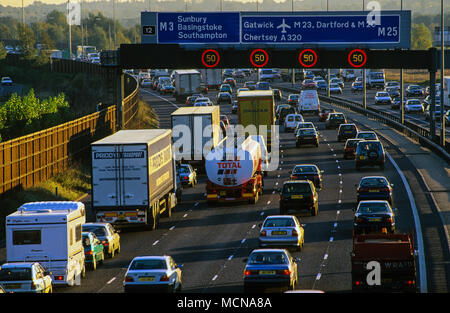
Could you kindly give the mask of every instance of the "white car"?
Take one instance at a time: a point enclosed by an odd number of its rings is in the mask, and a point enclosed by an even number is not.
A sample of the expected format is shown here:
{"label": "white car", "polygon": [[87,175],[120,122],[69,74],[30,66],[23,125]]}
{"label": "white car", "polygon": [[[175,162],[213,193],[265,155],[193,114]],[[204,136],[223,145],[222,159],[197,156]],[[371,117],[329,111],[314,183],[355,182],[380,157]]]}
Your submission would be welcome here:
{"label": "white car", "polygon": [[7,85],[11,86],[13,83],[12,79],[9,77],[2,77],[1,81],[1,85]]}
{"label": "white car", "polygon": [[[213,102],[207,97],[199,97],[195,100],[194,105],[195,106],[212,106],[213,104]],[[195,105],[198,103],[206,103],[206,105],[202,104],[203,105]]]}
{"label": "white car", "polygon": [[333,83],[335,84],[330,84],[330,85],[329,89],[330,93],[335,93],[342,94],[342,90],[340,86],[338,85],[340,84]]}
{"label": "white car", "polygon": [[153,83],[152,83],[151,79],[145,78],[146,79],[142,79],[141,83],[141,87],[147,88],[145,87],[151,87]]}
{"label": "white car", "polygon": [[298,124],[299,123],[304,121],[302,115],[300,114],[288,114],[285,119],[284,124],[284,130],[286,131],[290,131],[295,129]]}
{"label": "white car", "polygon": [[388,92],[377,92],[375,96],[375,104],[390,104],[392,100]]}
{"label": "white car", "polygon": [[123,283],[124,291],[128,292],[150,290],[154,290],[170,292],[177,292],[181,291],[182,285],[182,265],[177,265],[171,256],[136,256],[131,262],[125,275]]}
{"label": "white car", "polygon": [[267,217],[261,227],[259,239],[258,238],[260,248],[277,247],[281,246],[294,247],[299,251],[303,248],[304,242],[304,230],[301,223],[299,221],[296,216],[286,215],[273,215]]}
{"label": "white car", "polygon": [[423,113],[424,111],[424,110],[423,106],[420,100],[416,99],[409,99],[411,100],[407,100],[405,104],[405,112],[408,113]]}
{"label": "white car", "polygon": [[33,262],[18,262],[16,263],[5,263],[0,268],[0,285],[6,292],[17,293],[52,293],[52,279],[50,275],[39,263]]}

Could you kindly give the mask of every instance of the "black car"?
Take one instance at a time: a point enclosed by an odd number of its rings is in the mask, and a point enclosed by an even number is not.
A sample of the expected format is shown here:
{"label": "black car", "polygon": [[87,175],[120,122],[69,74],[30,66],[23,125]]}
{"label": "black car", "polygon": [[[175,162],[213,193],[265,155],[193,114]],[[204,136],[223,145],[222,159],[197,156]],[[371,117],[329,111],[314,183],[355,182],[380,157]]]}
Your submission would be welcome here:
{"label": "black car", "polygon": [[236,114],[238,109],[238,101],[236,100],[234,100],[232,106],[232,114]]}
{"label": "black car", "polygon": [[345,115],[342,113],[330,113],[327,118],[325,127],[327,128],[325,129],[333,129],[337,128],[342,124],[346,124],[347,122]]}
{"label": "black car", "polygon": [[232,97],[230,93],[226,92],[219,92],[217,96],[217,104],[226,103],[232,104]]}
{"label": "black car", "polygon": [[282,100],[282,94],[280,90],[278,89],[273,89],[274,99],[280,101]]}
{"label": "black car", "polygon": [[406,95],[407,97],[414,96],[423,96],[423,92],[422,88],[418,85],[409,85],[406,89]]}
{"label": "black car", "polygon": [[356,150],[355,163],[356,170],[358,170],[363,166],[380,166],[381,169],[384,169],[385,159],[385,154],[384,149],[380,141],[376,140],[363,140],[365,141],[358,142]]}
{"label": "black car", "polygon": [[366,176],[361,179],[359,185],[357,185],[357,201],[359,202],[363,200],[384,200],[388,201],[391,206],[393,201],[392,194],[393,196],[392,184],[390,184],[386,177],[380,176]]}
{"label": "black car", "polygon": [[296,138],[296,146],[298,149],[301,145],[310,144],[314,145],[317,147],[319,146],[319,142],[318,135],[315,129],[313,128],[302,128],[297,131]]}
{"label": "black car", "polygon": [[363,140],[364,139],[360,139],[354,138],[356,139],[347,139],[347,140],[344,146],[344,151],[343,158],[345,159],[350,158],[348,159],[353,159],[355,158],[357,143]]}
{"label": "black car", "polygon": [[301,165],[296,165],[292,171],[290,178],[292,180],[308,180],[313,182],[315,187],[318,189],[322,189],[323,184],[322,183],[322,175],[323,171],[319,170],[319,169],[316,165],[310,164],[305,164]]}
{"label": "black car", "polygon": [[287,214],[289,210],[299,211],[300,210],[309,210],[312,216],[316,216],[318,212],[318,194],[312,182],[307,180],[291,180],[283,183],[283,187],[279,189],[280,193],[280,214]]}
{"label": "black car", "polygon": [[395,215],[396,209],[392,209],[388,202],[384,200],[368,200],[359,202],[358,206],[356,210],[354,209],[355,213],[354,218],[354,232],[355,234],[375,232],[382,232],[385,228],[387,232],[394,233],[395,229]]}
{"label": "black car", "polygon": [[287,115],[292,114],[297,114],[297,111],[295,107],[281,107],[279,111],[279,125],[283,124],[285,119]]}
{"label": "black car", "polygon": [[357,126],[354,124],[341,124],[339,127],[337,138],[338,142],[345,141],[348,139],[355,138],[357,134],[358,130]]}

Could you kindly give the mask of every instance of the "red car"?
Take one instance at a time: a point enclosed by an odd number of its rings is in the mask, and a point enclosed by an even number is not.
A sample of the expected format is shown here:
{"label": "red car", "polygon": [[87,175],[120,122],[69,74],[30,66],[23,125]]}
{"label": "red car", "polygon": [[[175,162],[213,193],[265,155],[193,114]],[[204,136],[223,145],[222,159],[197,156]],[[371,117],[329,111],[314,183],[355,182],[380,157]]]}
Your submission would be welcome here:
{"label": "red car", "polygon": [[302,89],[316,89],[317,87],[317,83],[310,79],[305,79],[302,83]]}
{"label": "red car", "polygon": [[359,141],[363,141],[363,139],[357,139],[353,138],[351,139],[347,139],[347,140],[344,147],[344,156],[343,154],[344,159],[354,159],[356,154],[356,148]]}
{"label": "red car", "polygon": [[225,78],[223,82],[223,84],[228,84],[234,87],[236,86],[236,82],[234,78]]}
{"label": "red car", "polygon": [[331,113],[335,113],[335,110],[333,109],[322,109],[320,113],[319,114],[319,121],[324,122],[328,118],[328,114]]}
{"label": "red car", "polygon": [[231,125],[230,124],[228,117],[225,115],[220,115],[220,118],[221,120],[224,124],[225,128],[227,128]]}

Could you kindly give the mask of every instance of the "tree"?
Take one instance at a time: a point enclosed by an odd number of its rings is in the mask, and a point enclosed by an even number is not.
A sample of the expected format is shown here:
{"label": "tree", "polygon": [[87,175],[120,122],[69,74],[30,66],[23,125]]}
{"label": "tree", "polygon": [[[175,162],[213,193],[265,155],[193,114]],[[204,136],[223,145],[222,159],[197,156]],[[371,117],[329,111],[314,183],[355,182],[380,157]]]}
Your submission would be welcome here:
{"label": "tree", "polygon": [[424,23],[420,23],[422,24],[413,24],[412,27],[412,33],[411,48],[414,50],[427,50],[428,48],[432,47],[432,35],[430,30],[426,27]]}

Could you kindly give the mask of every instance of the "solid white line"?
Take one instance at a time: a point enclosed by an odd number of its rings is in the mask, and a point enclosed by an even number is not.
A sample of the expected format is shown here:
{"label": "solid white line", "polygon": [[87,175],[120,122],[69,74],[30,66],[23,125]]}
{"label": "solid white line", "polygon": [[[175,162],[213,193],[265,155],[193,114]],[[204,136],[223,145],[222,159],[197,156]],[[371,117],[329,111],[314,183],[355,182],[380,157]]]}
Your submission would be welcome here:
{"label": "solid white line", "polygon": [[179,106],[178,106],[174,103],[169,100],[166,100],[168,99],[162,97],[147,90],[141,88],[140,91],[143,91],[148,93],[152,95],[153,96],[157,97],[173,105],[174,107],[179,108]]}
{"label": "solid white line", "polygon": [[411,206],[414,219],[415,227],[417,238],[417,242],[419,253],[419,262],[420,292],[426,294],[427,290],[426,263],[425,262],[424,247],[423,238],[420,220],[419,216],[412,191],[406,178],[401,170],[390,154],[386,152],[386,155],[394,166],[400,177],[406,190]]}
{"label": "solid white line", "polygon": [[107,284],[111,284],[116,278],[117,277],[114,277],[108,281]]}

